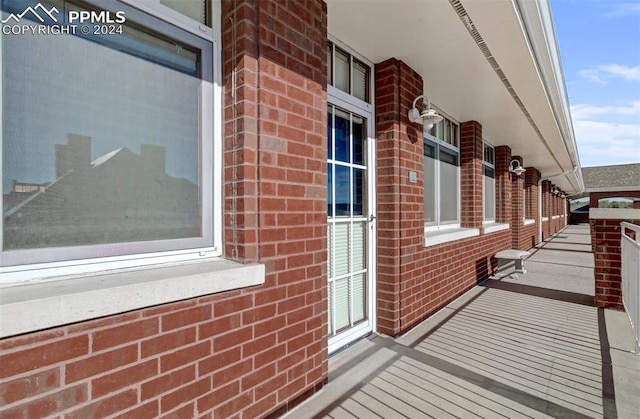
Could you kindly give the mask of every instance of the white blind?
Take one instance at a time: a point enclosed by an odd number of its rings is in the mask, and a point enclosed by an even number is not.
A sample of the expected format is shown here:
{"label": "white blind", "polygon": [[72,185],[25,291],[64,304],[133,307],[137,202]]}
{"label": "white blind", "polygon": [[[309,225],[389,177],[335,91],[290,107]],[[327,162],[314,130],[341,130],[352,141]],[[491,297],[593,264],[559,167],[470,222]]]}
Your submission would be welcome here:
{"label": "white blind", "polygon": [[349,84],[349,67],[349,56],[336,48],[335,51],[335,77],[334,86],[339,89],[347,93],[350,93]]}
{"label": "white blind", "polygon": [[495,219],[495,178],[485,175],[484,178],[484,220],[491,220]]}
{"label": "white blind", "polygon": [[367,83],[368,73],[368,68],[359,62],[354,59],[353,68],[353,96],[354,96],[364,101],[368,101]]}
{"label": "white blind", "polygon": [[334,268],[334,277],[335,277],[349,273],[349,223],[337,223],[335,226],[334,238],[335,254],[335,259],[332,264]]}
{"label": "white blind", "polygon": [[335,312],[335,330],[336,332],[350,325],[349,318],[350,304],[349,282],[349,278],[344,278],[334,282],[335,286],[335,304],[334,308]]}
{"label": "white blind", "polygon": [[199,22],[199,23],[206,24],[206,0],[160,0],[160,3],[174,10]]}
{"label": "white blind", "polygon": [[445,153],[441,148],[440,153],[439,169],[440,187],[440,223],[454,223],[458,222],[458,173],[459,169],[457,165],[451,163],[443,160],[456,157]]}
{"label": "white blind", "polygon": [[366,314],[365,303],[366,302],[365,295],[366,290],[365,287],[365,274],[358,274],[353,277],[353,322],[355,323],[360,321],[364,319]]}
{"label": "white blind", "polygon": [[365,268],[365,249],[364,230],[366,227],[366,223],[357,223],[359,224],[354,224],[353,229],[352,239],[353,243],[353,251],[351,272],[357,271],[361,270]]}
{"label": "white blind", "polygon": [[431,146],[425,145],[425,153],[424,162],[424,221],[429,224],[436,223],[436,176],[435,168],[436,162],[434,158],[435,154],[435,148]]}

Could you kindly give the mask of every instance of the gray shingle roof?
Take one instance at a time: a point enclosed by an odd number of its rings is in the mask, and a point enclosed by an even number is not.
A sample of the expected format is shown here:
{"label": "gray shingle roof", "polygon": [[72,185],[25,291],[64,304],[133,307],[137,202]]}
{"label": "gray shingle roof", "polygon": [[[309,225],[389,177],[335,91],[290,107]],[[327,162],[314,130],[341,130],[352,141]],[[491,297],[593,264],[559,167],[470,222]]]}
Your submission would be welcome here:
{"label": "gray shingle roof", "polygon": [[585,192],[598,191],[623,191],[635,191],[640,190],[640,162],[633,164],[626,164],[605,166],[587,167],[581,168],[583,178],[585,187]]}

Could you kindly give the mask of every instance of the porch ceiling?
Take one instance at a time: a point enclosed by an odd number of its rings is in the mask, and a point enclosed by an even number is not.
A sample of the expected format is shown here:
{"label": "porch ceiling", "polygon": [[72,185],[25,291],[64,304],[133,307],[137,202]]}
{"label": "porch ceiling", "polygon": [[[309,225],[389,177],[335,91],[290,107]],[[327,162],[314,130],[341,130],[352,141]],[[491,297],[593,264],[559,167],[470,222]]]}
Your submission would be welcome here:
{"label": "porch ceiling", "polygon": [[[526,165],[538,168],[544,177],[555,176],[549,179],[570,194],[582,190],[579,170],[576,175],[571,172],[574,165],[579,165],[559,64],[553,60],[557,53],[548,8],[539,9],[537,2],[524,2],[520,6],[517,0],[486,1],[458,0],[373,0],[369,1],[347,0],[326,0],[328,5],[328,29],[330,35],[375,64],[393,56],[406,63],[423,76],[425,93],[438,108],[458,121],[476,120],[483,125],[484,138],[494,146],[509,145],[514,155],[523,156]],[[470,18],[465,24],[454,7],[457,2],[460,10]],[[476,29],[479,36],[472,37],[467,26]],[[482,51],[477,41],[484,42],[488,50]],[[511,94],[508,85],[512,87],[521,104]],[[492,64],[486,55],[496,60]]]}

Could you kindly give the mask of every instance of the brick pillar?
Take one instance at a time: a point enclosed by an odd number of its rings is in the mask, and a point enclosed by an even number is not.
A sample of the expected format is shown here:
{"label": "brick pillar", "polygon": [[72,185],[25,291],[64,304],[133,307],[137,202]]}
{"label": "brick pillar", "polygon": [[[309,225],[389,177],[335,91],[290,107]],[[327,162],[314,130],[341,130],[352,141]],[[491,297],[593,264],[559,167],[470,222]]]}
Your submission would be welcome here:
{"label": "brick pillar", "polygon": [[548,220],[545,222],[543,222],[543,240],[547,238],[551,235],[551,225],[552,221],[551,206],[551,198],[552,194],[550,193],[551,189],[551,182],[548,180],[542,180],[542,217],[546,217]]}
{"label": "brick pillar", "polygon": [[[407,115],[413,101],[418,95],[422,94],[423,79],[402,61],[392,58],[375,65],[376,136],[377,140],[377,216],[378,223],[377,254],[377,326],[380,333],[395,336],[401,331],[401,320],[400,282],[403,274],[410,265],[414,256],[422,249],[424,237],[423,200],[423,154],[422,125],[410,122]],[[409,182],[409,171],[417,172],[417,183]]]}
{"label": "brick pillar", "polygon": [[[523,188],[524,182],[523,176],[518,176],[514,173],[511,173],[511,220],[510,222],[512,230],[512,248],[516,249],[520,249],[520,237],[523,224],[523,216],[524,194]],[[518,156],[513,156],[511,160],[517,160],[522,165],[523,159]]]}
{"label": "brick pillar", "polygon": [[[244,311],[242,326],[249,326],[248,342],[280,348],[277,353],[255,366],[252,349],[243,347],[242,356],[256,372],[222,397],[236,400],[230,409],[215,416],[259,416],[268,414],[278,407],[286,409],[288,403],[326,382],[328,371],[327,348],[327,124],[327,55],[327,8],[323,0],[306,0],[303,6],[294,1],[285,6],[280,1],[222,0],[223,54],[225,257],[239,261],[264,263],[266,271],[265,284],[250,294],[241,291],[255,311]],[[215,387],[223,388],[233,382],[242,372],[221,376]],[[250,326],[259,321],[261,326]]]}
{"label": "brick pillar", "polygon": [[508,170],[509,163],[511,162],[511,150],[509,146],[497,146],[495,149],[496,160],[495,165],[496,199],[496,222],[501,223],[511,223],[511,211],[510,207],[511,199],[511,183],[510,176],[511,174]]}
{"label": "brick pillar", "polygon": [[483,170],[482,166],[483,156],[482,125],[475,121],[467,121],[460,124],[460,150],[461,172],[461,226],[471,228],[481,228],[483,221],[483,180],[482,182]]}
{"label": "brick pillar", "polygon": [[621,231],[620,220],[594,219],[590,219],[591,239],[595,265],[594,268],[595,290],[595,297],[596,307],[611,308],[619,310],[623,310],[621,290],[621,249],[620,245],[621,235]]}
{"label": "brick pillar", "polygon": [[527,208],[526,212],[529,219],[533,219],[539,221],[540,217],[539,210],[539,196],[538,185],[541,175],[541,174],[535,167],[526,167],[525,188],[525,204]]}

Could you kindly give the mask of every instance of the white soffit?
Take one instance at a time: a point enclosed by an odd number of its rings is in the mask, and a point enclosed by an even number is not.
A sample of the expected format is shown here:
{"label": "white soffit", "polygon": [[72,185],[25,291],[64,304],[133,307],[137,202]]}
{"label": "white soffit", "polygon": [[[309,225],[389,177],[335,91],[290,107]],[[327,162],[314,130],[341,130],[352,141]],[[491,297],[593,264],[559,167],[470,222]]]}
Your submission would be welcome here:
{"label": "white soffit", "polygon": [[[327,0],[329,35],[348,46],[372,62],[377,63],[393,57],[405,62],[421,75],[424,81],[424,92],[439,109],[458,121],[477,120],[482,124],[484,137],[494,145],[510,145],[513,155],[523,156],[526,165],[538,168],[545,177],[570,170],[572,165],[550,102],[515,6],[511,0],[489,1],[467,0],[461,3],[488,48],[542,135],[544,143],[482,51],[459,16],[449,0],[370,0]],[[580,190],[577,181],[570,182],[570,175],[550,179],[568,193]],[[557,86],[556,80],[548,80],[548,85]],[[545,49],[540,55],[549,55]]]}

